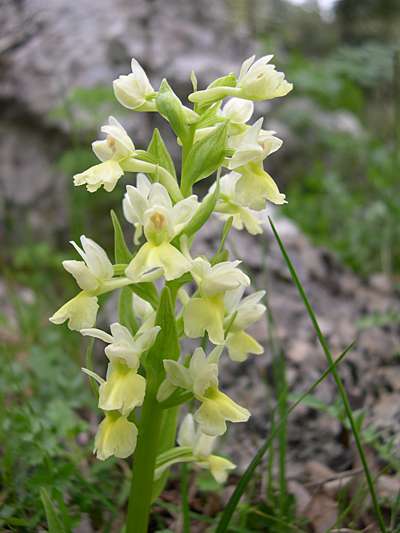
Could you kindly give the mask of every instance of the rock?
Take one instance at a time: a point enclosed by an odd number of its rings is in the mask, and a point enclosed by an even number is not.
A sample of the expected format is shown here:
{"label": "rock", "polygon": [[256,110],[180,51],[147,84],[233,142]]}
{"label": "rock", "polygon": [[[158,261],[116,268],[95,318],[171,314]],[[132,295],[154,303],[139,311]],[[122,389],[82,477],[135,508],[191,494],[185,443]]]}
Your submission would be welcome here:
{"label": "rock", "polygon": [[378,273],[371,276],[370,277],[369,281],[370,285],[374,287],[376,289],[384,293],[389,293],[393,291],[393,285],[392,281],[388,276],[383,273]]}
{"label": "rock", "polygon": [[[400,312],[400,302],[394,293],[383,293],[373,285],[362,281],[354,274],[345,268],[326,250],[313,247],[305,236],[292,223],[274,215],[275,224],[293,262],[299,269],[300,278],[313,305],[320,324],[335,358],[355,340],[355,344],[338,369],[347,388],[353,409],[365,407],[368,413],[366,424],[384,429],[386,436],[391,425],[391,435],[400,434],[400,414],[398,398],[398,376],[393,363],[398,347],[398,321],[384,322],[380,325],[364,323],[361,329],[361,319],[372,313],[392,311],[393,315]],[[263,236],[253,237],[243,232],[232,232],[228,239],[243,256],[244,265],[252,264],[251,274],[257,289],[267,288],[266,301],[274,317],[275,326],[272,330],[267,319],[261,319],[251,331],[265,347],[265,354],[248,359],[245,363],[237,364],[224,357],[220,375],[222,388],[236,400],[250,409],[252,416],[248,424],[232,424],[224,442],[224,447],[241,469],[245,468],[268,434],[274,403],[274,380],[272,369],[271,334],[275,331],[274,341],[283,351],[287,366],[287,379],[291,393],[300,394],[316,381],[327,367],[326,358],[320,346],[306,310],[290,277],[276,242],[268,230]],[[291,465],[304,465],[305,461],[312,459],[337,471],[352,468],[354,453],[343,438],[342,425],[334,416],[306,405],[297,408],[290,416],[288,426],[288,458]],[[198,238],[194,248],[205,250],[210,246],[216,249],[222,225],[213,219]],[[327,406],[332,406],[338,397],[335,382],[330,377],[318,386],[313,395]],[[265,262],[261,264],[257,259],[260,253],[265,253]]]}
{"label": "rock", "polygon": [[[0,115],[2,124],[0,147],[0,189],[4,204],[0,206],[0,222],[13,218],[20,229],[18,237],[22,238],[28,221],[34,235],[47,236],[66,226],[69,195],[65,194],[66,179],[70,189],[70,176],[65,176],[54,166],[63,150],[71,144],[71,135],[84,134],[85,120],[75,127],[64,117],[56,117],[50,113],[75,89],[102,86],[111,87],[112,79],[130,70],[130,60],[134,55],[144,66],[156,87],[165,75],[180,94],[191,91],[189,79],[191,69],[195,70],[201,87],[217,76],[239,68],[241,59],[250,55],[251,42],[244,28],[235,23],[235,13],[225,3],[208,0],[193,2],[174,0],[167,3],[160,0],[113,1],[97,0],[94,9],[92,0],[73,2],[66,0],[55,0],[49,3],[42,0],[3,0],[1,11],[0,66],[2,73],[0,88]],[[147,142],[153,125],[153,118],[140,114],[140,125],[135,128],[135,143]],[[90,123],[90,140],[101,124]],[[19,210],[24,207],[24,224],[20,221]],[[48,220],[56,220],[55,226],[48,224]],[[130,118],[127,123],[135,124]]]}
{"label": "rock", "polygon": [[311,524],[315,533],[324,533],[332,528],[336,523],[338,516],[338,503],[336,502],[327,495],[322,493],[318,493],[313,496],[304,513],[304,516],[307,517]]}

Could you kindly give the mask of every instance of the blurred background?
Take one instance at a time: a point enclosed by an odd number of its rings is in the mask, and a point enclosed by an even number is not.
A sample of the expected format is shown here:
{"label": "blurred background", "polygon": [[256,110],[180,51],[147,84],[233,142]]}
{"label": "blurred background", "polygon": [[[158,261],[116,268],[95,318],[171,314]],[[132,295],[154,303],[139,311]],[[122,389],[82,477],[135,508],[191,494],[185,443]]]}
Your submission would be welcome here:
{"label": "blurred background", "polygon": [[[275,54],[274,62],[295,88],[287,97],[258,106],[256,116],[265,115],[264,129],[273,129],[285,141],[282,149],[265,163],[290,202],[279,211],[284,216],[287,239],[301,260],[302,273],[310,278],[316,299],[337,273],[347,280],[347,290],[332,291],[327,309],[347,302],[342,315],[351,322],[358,296],[366,288],[357,312],[364,309],[362,328],[375,328],[373,357],[388,357],[382,365],[392,365],[392,355],[398,352],[400,248],[399,200],[400,114],[400,2],[396,0],[118,0],[78,0],[0,0],[0,340],[3,360],[0,369],[0,399],[5,407],[0,414],[0,437],[3,442],[0,452],[1,494],[0,526],[34,530],[44,517],[38,501],[37,487],[49,485],[62,508],[62,493],[80,504],[71,524],[90,514],[91,525],[102,522],[101,511],[116,517],[111,504],[115,493],[124,501],[117,484],[121,471],[101,462],[86,464],[97,414],[89,390],[79,372],[83,357],[80,337],[48,324],[48,316],[76,291],[73,283],[61,269],[61,259],[72,258],[68,240],[77,240],[82,232],[110,249],[113,239],[108,211],[113,207],[120,214],[123,186],[110,194],[100,191],[92,195],[72,185],[72,175],[96,163],[89,144],[98,137],[99,128],[111,113],[125,124],[136,146],[145,147],[155,126],[159,126],[172,153],[176,156],[174,140],[152,114],[133,114],[114,101],[111,82],[119,75],[129,73],[131,56],[139,60],[156,88],[164,76],[182,98],[190,92],[189,74],[193,68],[202,87],[219,75],[238,70],[242,61],[251,55]],[[400,382],[398,357],[393,365],[398,380],[388,387],[398,401]],[[314,274],[323,252],[326,262],[323,273]],[[299,310],[288,311],[282,301],[282,316],[292,313],[295,324]],[[333,452],[327,462],[340,464],[340,453]],[[95,481],[103,484],[105,497],[89,483]],[[91,516],[92,508],[102,508],[98,517]],[[293,359],[298,365],[302,355],[296,350]]]}

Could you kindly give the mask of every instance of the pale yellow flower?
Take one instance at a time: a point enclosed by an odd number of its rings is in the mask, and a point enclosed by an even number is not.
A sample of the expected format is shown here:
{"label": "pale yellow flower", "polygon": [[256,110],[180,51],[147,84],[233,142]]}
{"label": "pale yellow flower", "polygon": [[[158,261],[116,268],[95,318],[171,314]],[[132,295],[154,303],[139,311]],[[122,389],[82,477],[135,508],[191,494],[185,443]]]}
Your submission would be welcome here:
{"label": "pale yellow flower", "polygon": [[191,262],[170,242],[184,227],[190,221],[198,205],[197,199],[194,195],[184,199],[173,205],[170,197],[165,187],[159,183],[151,184],[144,175],[139,175],[137,187],[127,186],[127,191],[123,203],[125,217],[135,226],[135,239],[137,243],[143,231],[147,241],[139,250],[126,269],[125,273],[132,281],[137,282],[153,279],[163,274],[167,280],[176,279],[191,269]]}
{"label": "pale yellow flower", "polygon": [[136,369],[133,369],[124,363],[120,362],[113,362],[108,365],[106,379],[99,387],[99,408],[105,411],[120,411],[122,415],[128,416],[130,412],[138,406],[142,405],[144,400],[146,385],[146,381],[144,377],[138,374]]}
{"label": "pale yellow flower", "polygon": [[236,194],[238,199],[241,204],[255,210],[261,210],[265,208],[265,204],[267,200],[275,204],[280,205],[287,203],[285,199],[285,194],[281,193],[272,177],[264,170],[261,163],[251,162],[246,165],[237,169],[241,176],[236,185]]}
{"label": "pale yellow flower", "polygon": [[131,67],[132,73],[127,75],[122,75],[113,82],[113,87],[115,96],[120,103],[125,107],[137,111],[156,111],[155,100],[154,101],[155,93],[144,70],[136,59],[133,58],[131,62]]}
{"label": "pale yellow flower", "polygon": [[220,456],[215,455],[212,453],[217,441],[216,437],[207,435],[202,432],[200,428],[196,428],[194,419],[192,415],[188,413],[185,417],[180,427],[177,440],[180,447],[187,447],[191,448],[197,466],[208,469],[216,480],[217,482],[222,483],[226,481],[229,471],[234,469],[235,465],[230,461]]}
{"label": "pale yellow flower", "polygon": [[76,186],[86,185],[87,190],[90,192],[95,192],[103,186],[107,192],[111,192],[115,187],[118,181],[124,173],[118,161],[110,160],[93,166],[81,173],[75,175],[73,179],[75,187]]}
{"label": "pale yellow flower", "polygon": [[225,296],[225,307],[230,310],[225,319],[225,325],[230,328],[226,340],[226,345],[229,355],[232,360],[240,362],[246,360],[250,354],[260,354],[264,351],[262,346],[249,334],[245,330],[259,320],[265,314],[266,306],[260,303],[265,294],[265,291],[258,291],[242,299],[243,292],[242,288],[237,290],[227,292]]}
{"label": "pale yellow flower", "polygon": [[[253,235],[262,233],[262,226],[265,222],[267,218],[266,210],[258,211],[251,209],[246,205],[241,203],[241,198],[237,193],[236,189],[237,183],[242,175],[238,173],[233,171],[220,178],[220,194],[215,208],[215,212],[221,220],[225,221],[231,217],[233,218],[232,224],[235,229],[242,230],[244,229]],[[215,183],[210,189],[211,194],[215,191]]]}
{"label": "pale yellow flower", "polygon": [[107,135],[105,140],[98,140],[92,143],[92,148],[101,163],[93,166],[81,173],[75,175],[73,179],[75,186],[86,185],[88,192],[94,192],[103,186],[107,192],[111,192],[115,187],[118,181],[126,171],[133,172],[156,172],[156,165],[137,159],[137,155],[134,144],[123,127],[114,117],[110,116],[107,125],[102,126],[101,131]]}
{"label": "pale yellow flower", "polygon": [[106,413],[104,420],[100,424],[95,439],[94,452],[99,460],[105,460],[113,455],[119,458],[125,458],[129,456],[134,452],[136,445],[138,431],[134,423],[128,421],[126,417],[114,412]]}
{"label": "pale yellow flower", "polygon": [[292,90],[293,85],[286,81],[284,73],[277,71],[275,65],[268,63],[274,55],[266,55],[254,62],[255,56],[249,58],[243,62],[238,79],[237,86],[241,90],[239,96],[243,98],[248,98],[252,100],[262,100],[271,99],[277,97],[284,96]]}
{"label": "pale yellow flower", "polygon": [[245,124],[251,117],[253,113],[254,109],[254,105],[252,101],[244,99],[233,97],[228,100],[222,108],[220,114],[226,118],[230,120],[231,123],[239,125]]}
{"label": "pale yellow flower", "polygon": [[178,362],[167,359],[163,361],[166,374],[166,381],[173,386],[192,391],[195,397],[201,404],[194,417],[199,424],[202,432],[210,436],[222,435],[226,430],[226,421],[237,422],[247,421],[250,416],[250,412],[236,403],[218,388],[218,361],[223,347],[216,347],[207,358],[202,348],[197,348],[193,354],[188,368]]}
{"label": "pale yellow flower", "polygon": [[49,320],[54,324],[58,325],[68,321],[68,325],[69,329],[78,331],[83,328],[87,328],[93,326],[96,320],[97,314],[99,307],[97,300],[97,297],[88,295],[84,292],[81,292],[62,306],[62,307],[55,312]]}
{"label": "pale yellow flower", "polygon": [[68,327],[73,330],[78,330],[91,327],[95,324],[98,308],[97,296],[102,294],[127,285],[132,282],[127,278],[113,278],[113,266],[104,249],[92,240],[84,236],[81,236],[82,249],[74,242],[71,243],[84,261],[68,260],[63,262],[64,268],[74,277],[82,292],[62,306],[49,320],[56,324],[60,324],[68,320]]}
{"label": "pale yellow flower", "polygon": [[262,130],[263,119],[261,118],[251,126],[247,126],[242,134],[236,135],[230,137],[228,143],[229,148],[234,150],[233,156],[227,159],[225,163],[229,169],[234,169],[243,166],[250,162],[260,162],[280,148],[282,144],[281,140],[274,136],[275,131]]}
{"label": "pale yellow flower", "polygon": [[130,368],[136,371],[139,367],[140,361],[140,356],[152,346],[161,327],[150,325],[149,321],[145,321],[134,337],[126,327],[118,323],[114,323],[110,325],[111,335],[99,329],[95,328],[84,329],[79,332],[85,336],[89,336],[97,338],[108,344],[104,351],[111,363],[124,362]]}
{"label": "pale yellow flower", "polygon": [[212,266],[206,259],[198,257],[194,261],[191,269],[191,273],[198,287],[198,292],[184,305],[183,316],[185,334],[191,338],[202,337],[206,331],[211,341],[215,344],[224,344],[224,328],[223,324],[225,311],[224,302],[224,294],[227,290],[231,290],[243,286],[248,286],[250,282],[249,278],[241,271],[237,267],[241,261],[227,262],[222,262]]}

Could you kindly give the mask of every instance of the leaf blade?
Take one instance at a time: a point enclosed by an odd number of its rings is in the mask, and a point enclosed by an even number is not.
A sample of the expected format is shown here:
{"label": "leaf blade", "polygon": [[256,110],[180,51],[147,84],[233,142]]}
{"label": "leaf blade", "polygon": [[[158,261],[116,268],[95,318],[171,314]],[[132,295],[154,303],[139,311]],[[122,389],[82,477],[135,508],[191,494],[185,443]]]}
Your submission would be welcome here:
{"label": "leaf blade", "polygon": [[49,533],[67,533],[66,529],[59,518],[57,510],[54,504],[50,498],[47,491],[44,487],[40,487],[40,497],[45,511]]}
{"label": "leaf blade", "polygon": [[118,218],[114,210],[110,210],[111,217],[114,230],[114,252],[115,262],[118,264],[129,263],[132,258],[132,254],[129,249],[126,243],[124,235]]}

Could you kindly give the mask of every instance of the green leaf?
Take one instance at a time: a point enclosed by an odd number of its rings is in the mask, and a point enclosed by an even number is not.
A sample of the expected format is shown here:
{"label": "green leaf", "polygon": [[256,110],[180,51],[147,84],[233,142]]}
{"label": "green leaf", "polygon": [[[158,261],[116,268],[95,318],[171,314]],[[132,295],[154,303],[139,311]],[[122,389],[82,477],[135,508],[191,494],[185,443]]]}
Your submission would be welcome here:
{"label": "green leaf", "polygon": [[229,73],[229,74],[222,77],[218,78],[215,80],[210,84],[209,84],[207,88],[224,87],[236,87],[237,82],[237,78],[235,74],[233,73]]}
{"label": "green leaf", "polygon": [[185,120],[185,115],[181,101],[173,91],[165,78],[163,80],[156,98],[156,105],[159,113],[167,119],[176,135],[180,138],[183,144],[185,144],[190,135],[190,131]]}
{"label": "green leaf", "polygon": [[171,292],[171,296],[174,301],[175,301],[178,290],[184,285],[193,281],[193,279],[190,273],[189,272],[184,274],[180,277],[174,280],[168,281],[167,284]]}
{"label": "green leaf", "polygon": [[212,266],[222,262],[230,260],[229,259],[229,254],[228,250],[225,249],[220,252],[216,253],[212,258],[210,262]]}
{"label": "green leaf", "polygon": [[48,528],[49,533],[67,533],[66,529],[62,523],[58,515],[58,511],[49,496],[45,488],[41,487],[40,490],[40,496],[46,515],[47,522]]}
{"label": "green leaf", "polygon": [[119,322],[130,330],[133,335],[137,332],[138,328],[137,322],[133,311],[132,292],[128,287],[123,287],[120,292],[118,305],[119,317]]}
{"label": "green leaf", "polygon": [[158,162],[157,161],[153,154],[147,150],[135,149],[135,159],[136,159],[147,162],[152,164],[156,164]]}
{"label": "green leaf", "polygon": [[126,243],[123,233],[122,229],[117,216],[113,209],[111,212],[111,217],[114,230],[114,254],[116,263],[128,263],[132,260],[132,255]]}
{"label": "green leaf", "polygon": [[218,111],[221,106],[221,101],[220,101],[213,104],[205,111],[201,115],[199,119],[196,123],[196,129],[209,127],[226,121],[226,119],[222,116],[218,115]]}
{"label": "green leaf", "polygon": [[225,157],[225,149],[227,137],[227,124],[225,123],[220,125],[216,126],[215,130],[205,137],[196,142],[191,148],[185,160],[183,167],[181,188],[184,195],[190,194],[191,188],[195,183],[211,175],[222,163]]}
{"label": "green leaf", "polygon": [[156,317],[155,324],[160,326],[161,329],[152,347],[149,351],[145,359],[144,364],[146,369],[149,373],[148,386],[156,392],[165,375],[163,364],[163,359],[169,359],[178,360],[180,351],[175,319],[175,307],[172,301],[170,289],[165,286],[161,295]]}
{"label": "green leaf", "polygon": [[127,287],[129,289],[143,299],[150,303],[154,309],[157,309],[159,302],[159,297],[156,289],[152,282],[144,282],[132,284]]}
{"label": "green leaf", "polygon": [[207,89],[201,92],[208,94],[208,98],[204,101],[195,105],[195,111],[202,114],[204,109],[206,109],[215,102],[219,102],[219,106],[225,95],[224,91],[215,91],[209,91],[209,93],[206,93],[207,90],[212,89],[216,89],[226,87],[230,87],[234,88],[237,84],[237,76],[233,73],[231,73],[222,77],[218,78],[208,85]]}
{"label": "green leaf", "polygon": [[176,178],[176,172],[174,164],[170,154],[164,142],[158,129],[155,127],[152,138],[148,147],[148,152],[154,157],[156,164],[158,164],[167,170],[170,174]]}
{"label": "green leaf", "polygon": [[190,237],[199,231],[202,226],[207,222],[213,212],[219,196],[220,188],[220,182],[219,184],[220,177],[218,172],[215,188],[212,194],[208,194],[197,209],[190,221],[174,239],[174,243],[179,244],[179,239],[182,235],[186,235]]}
{"label": "green leaf", "polygon": [[221,252],[225,249],[225,243],[233,224],[233,218],[232,216],[228,218],[224,224],[219,247],[218,246],[217,254]]}

